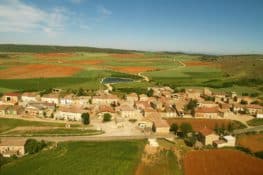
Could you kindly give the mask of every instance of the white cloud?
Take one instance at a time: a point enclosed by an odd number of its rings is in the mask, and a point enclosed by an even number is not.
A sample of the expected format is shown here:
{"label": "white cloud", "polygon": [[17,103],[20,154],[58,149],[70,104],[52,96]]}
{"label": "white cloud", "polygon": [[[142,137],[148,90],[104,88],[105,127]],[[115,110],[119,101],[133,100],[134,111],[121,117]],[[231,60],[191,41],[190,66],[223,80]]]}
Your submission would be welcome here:
{"label": "white cloud", "polygon": [[75,4],[79,4],[83,2],[85,0],[71,0],[69,1]]}
{"label": "white cloud", "polygon": [[112,11],[111,11],[103,6],[99,6],[97,9],[98,13],[103,16],[108,16],[112,15]]}
{"label": "white cloud", "polygon": [[67,19],[67,13],[65,9],[59,8],[52,9],[51,11],[45,11],[35,7],[29,5],[24,3],[19,0],[3,0],[0,5],[0,32],[24,32],[41,31],[45,32],[49,36],[55,36],[59,32],[63,31],[65,23]]}

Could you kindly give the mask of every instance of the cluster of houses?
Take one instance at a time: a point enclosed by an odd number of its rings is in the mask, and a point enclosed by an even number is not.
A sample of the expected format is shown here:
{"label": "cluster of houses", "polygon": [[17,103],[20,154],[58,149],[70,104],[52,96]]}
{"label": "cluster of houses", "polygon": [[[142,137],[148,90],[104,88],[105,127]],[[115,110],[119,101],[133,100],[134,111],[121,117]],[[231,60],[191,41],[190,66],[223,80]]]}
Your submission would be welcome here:
{"label": "cluster of houses", "polygon": [[186,112],[185,107],[189,102],[191,100],[196,100],[197,104],[191,117],[200,118],[219,118],[230,117],[233,115],[246,111],[246,113],[252,115],[262,118],[263,108],[260,104],[254,104],[255,98],[245,96],[239,96],[235,93],[213,93],[209,88],[199,89],[187,89],[183,92],[174,92],[174,90],[169,87],[151,87],[153,93],[151,97],[144,94],[139,94],[133,93],[127,94],[125,98],[120,98],[116,95],[103,91],[99,91],[93,96],[77,96],[73,94],[68,94],[62,91],[56,91],[40,96],[40,94],[35,92],[15,93],[7,93],[3,95],[0,104],[0,116],[11,115],[28,116],[50,118],[60,120],[77,121],[81,121],[81,115],[86,112],[90,114],[91,117],[101,118],[105,113],[110,113],[116,121],[128,120],[132,120],[137,122],[138,127],[143,129],[148,128],[155,128],[155,131],[159,133],[169,133],[169,126],[164,118],[169,118],[184,117]]}

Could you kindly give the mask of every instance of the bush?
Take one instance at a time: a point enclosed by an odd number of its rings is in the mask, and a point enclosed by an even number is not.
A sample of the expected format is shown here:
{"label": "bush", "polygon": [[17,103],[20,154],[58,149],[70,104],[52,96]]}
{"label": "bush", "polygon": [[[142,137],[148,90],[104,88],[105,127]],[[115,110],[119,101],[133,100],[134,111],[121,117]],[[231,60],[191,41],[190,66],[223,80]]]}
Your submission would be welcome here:
{"label": "bush", "polygon": [[178,125],[175,123],[173,123],[170,127],[170,131],[174,133],[175,135],[177,133],[178,129]]}
{"label": "bush", "polygon": [[261,152],[256,152],[255,155],[257,157],[263,159],[263,151],[259,151]]}
{"label": "bush", "polygon": [[81,114],[82,121],[84,125],[88,125],[90,122],[90,118],[89,113],[82,113],[82,116]]}
{"label": "bush", "polygon": [[197,106],[197,100],[193,100],[191,99],[187,105],[185,107],[186,110],[189,111],[193,111]]}
{"label": "bush", "polygon": [[180,125],[180,129],[182,133],[183,137],[184,137],[189,133],[193,131],[191,124],[187,123],[183,123]]}
{"label": "bush", "polygon": [[195,136],[191,136],[193,137],[186,137],[184,140],[184,141],[186,145],[191,147],[195,144],[196,140],[197,140]]}
{"label": "bush", "polygon": [[33,139],[28,139],[25,144],[25,152],[30,154],[34,154],[38,152],[43,149],[43,148],[47,146],[47,145],[43,140],[39,142],[37,140]]}
{"label": "bush", "polygon": [[110,115],[112,114],[106,113],[103,115],[103,122],[106,122],[111,121],[112,116]]}

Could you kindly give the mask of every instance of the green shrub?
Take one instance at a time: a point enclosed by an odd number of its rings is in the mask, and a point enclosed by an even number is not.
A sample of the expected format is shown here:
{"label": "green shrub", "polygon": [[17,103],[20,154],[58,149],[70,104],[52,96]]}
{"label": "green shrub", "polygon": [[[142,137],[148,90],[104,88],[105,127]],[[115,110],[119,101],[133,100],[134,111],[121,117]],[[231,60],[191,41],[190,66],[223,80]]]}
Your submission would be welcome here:
{"label": "green shrub", "polygon": [[41,141],[40,142],[34,139],[28,139],[25,144],[25,152],[30,154],[34,154],[38,152],[43,149],[43,148],[47,146],[47,145],[43,140]]}
{"label": "green shrub", "polygon": [[110,115],[112,114],[106,113],[103,115],[103,122],[106,122],[111,121],[112,116]]}

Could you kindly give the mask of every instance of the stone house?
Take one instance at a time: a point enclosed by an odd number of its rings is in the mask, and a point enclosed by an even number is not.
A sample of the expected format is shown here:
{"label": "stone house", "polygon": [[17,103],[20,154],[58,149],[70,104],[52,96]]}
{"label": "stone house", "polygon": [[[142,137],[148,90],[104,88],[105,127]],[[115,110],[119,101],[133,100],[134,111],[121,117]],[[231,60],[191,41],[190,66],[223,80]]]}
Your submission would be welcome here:
{"label": "stone house", "polygon": [[263,107],[259,105],[254,104],[250,104],[246,106],[247,110],[248,110],[249,114],[253,115],[257,115],[257,113],[263,112]]}
{"label": "stone house", "polygon": [[0,154],[2,154],[4,158],[5,157],[11,157],[13,155],[18,156],[22,156],[25,154],[24,143],[25,145],[25,141],[24,139],[20,140],[22,139],[16,139],[12,140],[8,139],[1,139],[0,144]]}
{"label": "stone house", "polygon": [[203,94],[202,90],[198,89],[187,89],[186,92],[185,92],[188,99],[200,99],[202,92]]}
{"label": "stone house", "polygon": [[219,135],[215,134],[215,132],[213,130],[206,127],[203,128],[203,129],[199,131],[200,137],[200,141],[205,145],[212,145],[214,141],[219,140]]}
{"label": "stone house", "polygon": [[126,99],[129,103],[130,102],[134,104],[137,100],[138,102],[139,98],[137,94],[135,93],[131,93],[127,95],[126,94]]}
{"label": "stone house", "polygon": [[21,97],[21,98],[23,102],[38,101],[40,99],[40,95],[38,93],[34,92],[26,92],[22,94]]}
{"label": "stone house", "polygon": [[92,104],[101,105],[105,105],[118,104],[119,100],[119,99],[116,95],[108,94],[104,94],[99,96],[94,96],[92,99]]}
{"label": "stone house", "polygon": [[80,108],[74,107],[60,107],[57,111],[54,116],[55,119],[71,121],[82,121],[81,115],[86,112],[88,112]]}
{"label": "stone house", "polygon": [[3,103],[9,105],[14,105],[19,103],[17,102],[19,102],[21,98],[21,94],[19,93],[7,93],[3,95],[2,100]]}
{"label": "stone house", "polygon": [[216,107],[206,108],[208,107],[198,107],[200,108],[196,108],[195,111],[195,117],[198,118],[217,118],[219,115],[219,109]]}
{"label": "stone house", "polygon": [[236,143],[236,138],[230,135],[229,136],[225,136],[221,139],[219,140],[215,140],[213,143],[214,146],[218,148],[227,147],[234,147]]}
{"label": "stone house", "polygon": [[51,93],[53,94],[45,94],[41,97],[41,101],[43,102],[52,103],[58,105],[60,101],[60,95],[56,93]]}
{"label": "stone house", "polygon": [[142,113],[141,115],[140,110],[136,109],[131,106],[127,105],[121,105],[118,109],[120,113],[121,117],[131,119],[137,119],[137,120],[141,118],[142,117]]}
{"label": "stone house", "polygon": [[21,106],[16,105],[12,105],[8,107],[5,112],[6,115],[19,115],[23,114],[24,110],[25,109]]}
{"label": "stone house", "polygon": [[74,99],[77,97],[73,94],[68,94],[60,98],[60,105],[72,105],[74,101]]}

